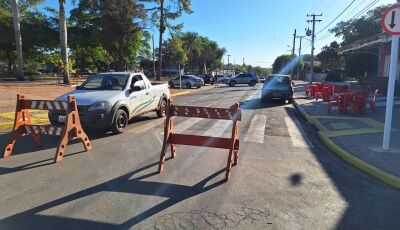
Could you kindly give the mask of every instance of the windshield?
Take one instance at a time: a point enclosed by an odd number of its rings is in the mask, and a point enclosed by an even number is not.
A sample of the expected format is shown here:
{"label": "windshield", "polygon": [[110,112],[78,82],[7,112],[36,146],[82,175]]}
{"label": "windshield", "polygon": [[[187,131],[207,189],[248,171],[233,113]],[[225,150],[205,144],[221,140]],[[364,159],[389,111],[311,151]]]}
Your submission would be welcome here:
{"label": "windshield", "polygon": [[125,88],[129,75],[127,74],[98,74],[100,75],[95,75],[91,77],[79,87],[79,89],[90,90],[122,90]]}
{"label": "windshield", "polygon": [[290,80],[289,77],[283,76],[273,76],[275,77],[271,77],[273,78],[269,80],[269,84],[275,84],[273,85],[280,84],[290,84]]}

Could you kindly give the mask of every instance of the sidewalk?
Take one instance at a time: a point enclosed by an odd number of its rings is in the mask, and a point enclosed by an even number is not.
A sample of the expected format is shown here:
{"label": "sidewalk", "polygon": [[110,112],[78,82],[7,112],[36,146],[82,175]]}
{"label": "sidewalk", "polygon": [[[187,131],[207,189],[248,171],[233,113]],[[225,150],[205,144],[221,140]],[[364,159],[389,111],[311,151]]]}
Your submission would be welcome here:
{"label": "sidewalk", "polygon": [[383,130],[385,119],[385,108],[386,101],[384,96],[377,99],[377,110],[375,113],[371,111],[368,104],[366,113],[362,115],[358,114],[353,115],[350,111],[344,114],[339,114],[337,109],[333,109],[329,114],[327,110],[327,103],[313,99],[306,99],[304,93],[304,82],[296,82],[294,89],[295,105],[305,118],[309,122],[314,125],[318,130],[318,135],[323,142],[335,153],[345,161],[395,187],[400,189],[400,141],[396,141],[400,139],[400,105],[400,98],[395,98],[395,105],[393,111],[393,115],[391,139],[391,151],[383,151],[382,147],[383,135]]}

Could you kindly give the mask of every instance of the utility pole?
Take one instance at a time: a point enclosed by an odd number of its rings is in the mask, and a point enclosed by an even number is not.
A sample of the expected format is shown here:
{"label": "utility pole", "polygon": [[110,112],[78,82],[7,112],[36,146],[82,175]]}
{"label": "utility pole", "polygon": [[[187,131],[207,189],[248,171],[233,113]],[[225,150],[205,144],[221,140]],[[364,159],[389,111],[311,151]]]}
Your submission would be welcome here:
{"label": "utility pole", "polygon": [[299,62],[297,68],[297,75],[296,77],[299,81],[300,71],[300,64],[302,59],[301,57],[302,41],[303,37],[306,37],[304,36],[295,36],[300,39],[299,45],[299,49],[298,54]]}
{"label": "utility pole", "polygon": [[230,56],[232,55],[227,55],[228,57],[228,65],[227,63],[228,67],[227,70],[229,74],[230,66]]}
{"label": "utility pole", "polygon": [[295,49],[296,35],[296,29],[294,30],[293,39],[292,54],[293,57],[295,53]]}
{"label": "utility pole", "polygon": [[[295,51],[296,36],[296,29],[294,30],[293,39],[292,54],[292,59],[294,57]],[[293,68],[291,68],[291,76],[293,76]]]}
{"label": "utility pole", "polygon": [[314,14],[310,14],[312,15],[307,14],[307,17],[312,17],[312,20],[307,20],[308,23],[312,22],[313,26],[312,28],[312,32],[311,37],[312,35],[311,46],[311,61],[310,74],[309,83],[310,87],[312,85],[312,81],[314,73],[314,53],[315,31],[315,22],[320,22],[323,20],[317,20],[316,17],[320,17],[323,15],[321,14],[318,15]]}
{"label": "utility pole", "polygon": [[153,76],[155,81],[156,76],[156,72],[155,57],[155,49],[154,45],[155,47],[154,40],[154,36],[152,33],[152,48],[153,56],[152,54],[153,62]]}
{"label": "utility pole", "polygon": [[243,66],[245,66],[245,58],[243,58]]}

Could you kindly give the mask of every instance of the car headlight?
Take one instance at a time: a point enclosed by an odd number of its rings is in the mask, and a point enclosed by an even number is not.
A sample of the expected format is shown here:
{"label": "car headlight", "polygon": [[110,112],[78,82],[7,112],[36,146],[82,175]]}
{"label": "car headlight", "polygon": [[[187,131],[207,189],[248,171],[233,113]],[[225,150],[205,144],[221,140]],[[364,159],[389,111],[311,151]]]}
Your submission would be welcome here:
{"label": "car headlight", "polygon": [[89,106],[88,111],[101,110],[103,110],[111,108],[111,104],[109,102],[103,101],[101,102],[97,102]]}

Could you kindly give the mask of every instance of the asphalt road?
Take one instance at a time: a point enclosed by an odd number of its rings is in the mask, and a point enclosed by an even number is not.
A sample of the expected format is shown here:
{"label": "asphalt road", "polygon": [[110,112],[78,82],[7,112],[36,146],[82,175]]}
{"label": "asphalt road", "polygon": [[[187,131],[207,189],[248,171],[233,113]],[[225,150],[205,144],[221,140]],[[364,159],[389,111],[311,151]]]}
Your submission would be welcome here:
{"label": "asphalt road", "polygon": [[[19,138],[11,159],[0,159],[0,229],[398,229],[400,222],[400,192],[361,172],[344,163],[328,150],[317,138],[314,129],[304,122],[292,105],[275,102],[264,104],[259,101],[259,85],[254,87],[245,86],[216,88],[175,98],[174,103],[180,105],[193,105],[213,107],[228,107],[240,101],[243,113],[239,128],[240,140],[239,164],[232,169],[231,180],[223,182],[228,151],[201,147],[177,146],[177,158],[167,160],[162,174],[157,174],[157,167],[161,146],[164,119],[156,119],[155,114],[135,119],[123,135],[91,134],[93,148],[92,152],[83,152],[81,144],[68,145],[65,159],[59,164],[52,164],[57,138],[44,138],[45,148],[38,151],[29,137]],[[225,121],[191,118],[175,118],[175,130],[182,133],[228,137],[231,131],[230,123]],[[0,139],[3,149],[8,133],[2,133]]]}

